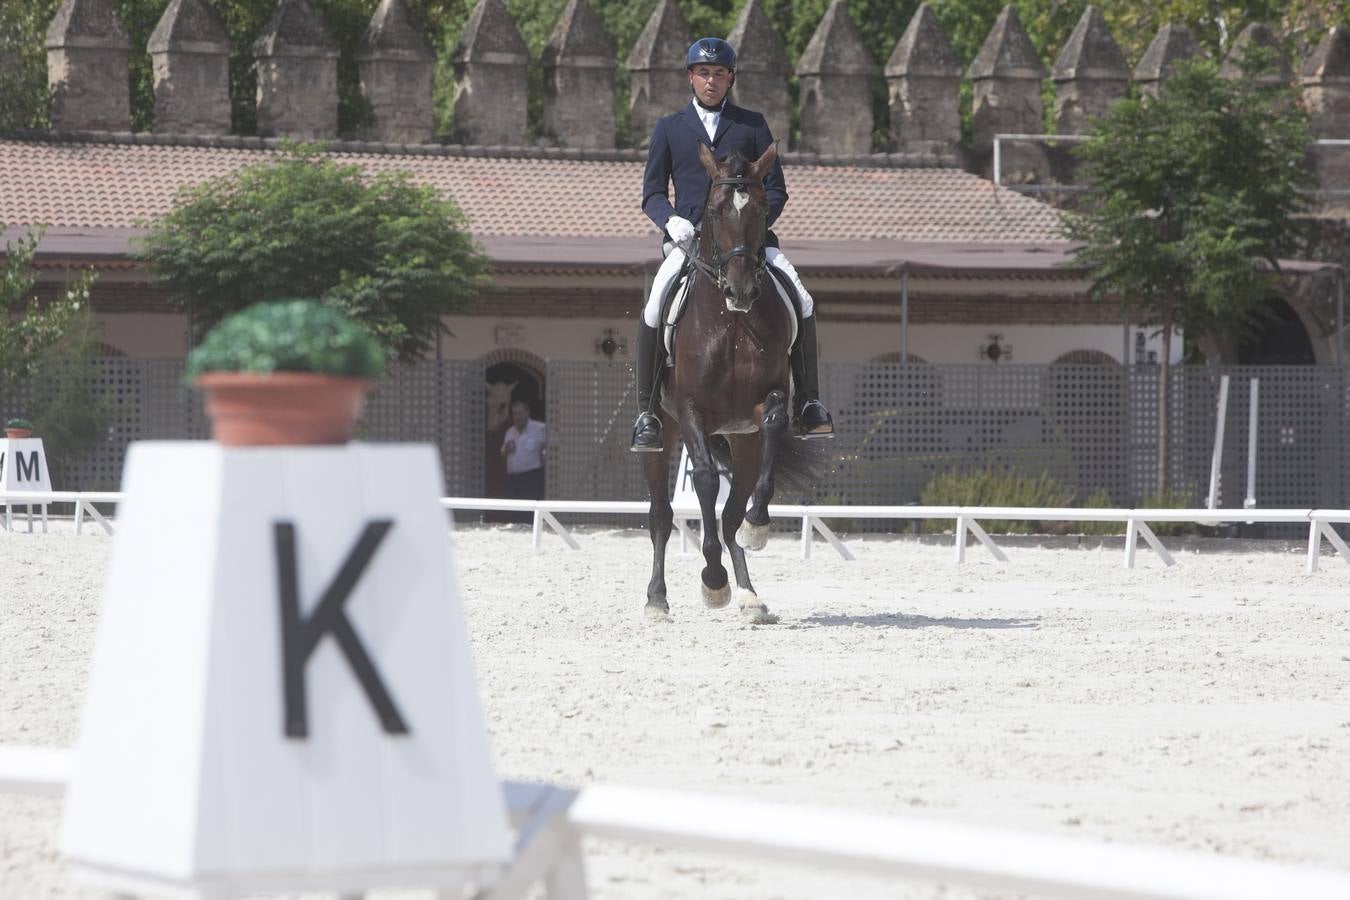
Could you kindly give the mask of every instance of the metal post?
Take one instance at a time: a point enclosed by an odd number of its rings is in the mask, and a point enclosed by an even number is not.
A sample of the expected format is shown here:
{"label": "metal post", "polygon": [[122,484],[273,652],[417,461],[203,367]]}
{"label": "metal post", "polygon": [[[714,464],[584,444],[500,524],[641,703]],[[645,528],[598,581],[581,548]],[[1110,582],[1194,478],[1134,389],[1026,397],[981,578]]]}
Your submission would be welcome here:
{"label": "metal post", "polygon": [[1217,504],[1221,462],[1229,384],[1229,375],[1222,375],[1220,383],[1215,434],[1215,440],[1212,458],[1207,505],[1207,509],[1217,509]]}
{"label": "metal post", "polygon": [[1258,411],[1259,379],[1253,377],[1250,383],[1247,476],[1247,492],[1243,507],[1250,510],[1256,507],[1255,485],[1258,424]]}
{"label": "metal post", "polygon": [[908,280],[908,271],[907,266],[901,270],[901,354],[900,363],[905,364],[909,361],[908,346],[908,325],[909,303]]}
{"label": "metal post", "polygon": [[999,136],[995,135],[993,139],[993,180],[996,187],[1001,185],[1001,145]]}

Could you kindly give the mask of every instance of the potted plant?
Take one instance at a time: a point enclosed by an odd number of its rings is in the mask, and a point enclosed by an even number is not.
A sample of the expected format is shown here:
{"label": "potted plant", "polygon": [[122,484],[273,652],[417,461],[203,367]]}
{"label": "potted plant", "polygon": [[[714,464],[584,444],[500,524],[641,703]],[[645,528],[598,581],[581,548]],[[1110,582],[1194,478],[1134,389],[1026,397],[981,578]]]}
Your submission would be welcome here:
{"label": "potted plant", "polygon": [[30,438],[32,435],[33,426],[28,420],[21,418],[12,418],[7,420],[4,427],[5,435],[7,439],[19,439]]}
{"label": "potted plant", "polygon": [[223,319],[188,356],[187,377],[204,392],[214,440],[228,446],[341,444],[349,441],[366,395],[385,368],[384,351],[369,331],[338,311],[313,300],[284,300],[254,305]]}

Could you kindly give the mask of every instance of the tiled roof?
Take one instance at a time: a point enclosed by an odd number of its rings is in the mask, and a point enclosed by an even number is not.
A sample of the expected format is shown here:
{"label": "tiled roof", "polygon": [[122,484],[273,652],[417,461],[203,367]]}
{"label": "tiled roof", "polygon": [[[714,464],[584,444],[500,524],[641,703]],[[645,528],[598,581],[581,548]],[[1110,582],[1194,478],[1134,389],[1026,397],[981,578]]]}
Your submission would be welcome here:
{"label": "tiled roof", "polygon": [[[1053,208],[955,168],[891,168],[857,165],[791,164],[786,169],[790,201],[775,229],[784,239],[843,241],[885,239],[908,241],[1024,243],[1059,239],[1059,215]],[[643,164],[633,159],[529,158],[519,154],[354,152],[341,148],[331,154],[340,161],[358,163],[371,173],[407,169],[416,181],[437,187],[462,207],[475,234],[553,237],[655,237],[655,228],[639,209]],[[268,158],[276,150],[171,143],[0,139],[0,223],[78,227],[124,228],[169,211],[178,189]]]}

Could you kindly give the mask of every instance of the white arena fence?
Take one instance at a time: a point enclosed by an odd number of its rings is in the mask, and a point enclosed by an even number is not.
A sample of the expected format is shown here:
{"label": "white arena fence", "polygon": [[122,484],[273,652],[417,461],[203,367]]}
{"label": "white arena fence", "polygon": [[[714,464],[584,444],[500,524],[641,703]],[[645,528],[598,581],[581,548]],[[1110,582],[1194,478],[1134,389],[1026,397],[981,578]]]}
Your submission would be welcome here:
{"label": "white arena fence", "polygon": [[[838,437],[827,445],[834,467],[811,495],[776,497],[782,503],[888,508],[915,502],[934,474],[987,468],[1051,475],[1076,492],[1076,503],[1101,490],[1116,509],[1147,505],[1156,479],[1157,365],[1078,364],[1030,365],[1001,362],[996,365],[822,364],[822,391],[836,417]],[[1203,505],[1214,446],[1217,397],[1222,375],[1231,380],[1217,507],[1242,507],[1246,489],[1251,378],[1260,378],[1255,497],[1262,508],[1350,507],[1350,368],[1331,366],[1174,367],[1168,481],[1193,496],[1193,505]],[[547,499],[639,498],[646,495],[640,464],[627,449],[634,408],[631,368],[627,362],[552,362],[543,374],[543,417],[548,426]],[[484,392],[487,367],[482,361],[432,361],[394,368],[372,396],[359,428],[365,441],[430,442],[440,449],[446,493],[477,498],[488,494],[487,466],[501,463],[495,454],[501,433],[487,433]],[[94,389],[110,413],[107,439],[84,459],[59,461],[53,485],[76,492],[117,490],[127,448],[132,441],[205,438],[207,431],[198,393],[182,384],[182,360],[100,359]],[[855,519],[856,531],[883,531],[896,527],[893,519]],[[35,407],[23,396],[0,398],[6,416]],[[628,514],[593,513],[578,521],[620,525]],[[1271,523],[1272,535],[1294,536],[1287,525]]]}
{"label": "white arena fence", "polygon": [[[1080,900],[1266,900],[1284,896],[1308,900],[1341,900],[1350,895],[1350,872],[1093,842],[907,817],[896,817],[731,798],[698,793],[598,784],[575,790],[545,784],[508,782],[502,784],[503,798],[517,832],[513,860],[499,880],[477,896],[478,900],[518,900],[541,880],[547,900],[585,900],[588,896],[581,840],[588,836],[722,854],[740,861],[755,860],[842,869],[858,873]],[[0,792],[60,798],[69,779],[71,753],[60,748],[0,746]]]}
{"label": "white arena fence", "polygon": [[[1329,542],[1345,562],[1350,563],[1350,547],[1332,526],[1350,523],[1350,509],[1216,509],[910,506],[906,507],[770,504],[769,513],[774,520],[796,520],[800,526],[800,552],[802,559],[810,558],[816,533],[846,561],[856,558],[846,542],[840,538],[825,520],[949,520],[953,523],[955,563],[964,563],[968,538],[974,538],[1000,563],[1010,560],[979,522],[992,520],[1117,523],[1125,525],[1123,567],[1134,568],[1140,537],[1168,567],[1176,562],[1148,524],[1161,522],[1221,525],[1245,522],[1305,527],[1307,536],[1306,572],[1318,569],[1322,539]],[[441,507],[451,511],[492,511],[529,513],[532,517],[532,544],[541,548],[546,526],[574,551],[583,547],[558,515],[646,517],[650,505],[644,501],[610,501],[512,500],[493,498],[441,497]],[[3,524],[6,531],[15,531],[14,508],[27,509],[27,531],[33,532],[36,517],[46,531],[46,505],[56,503],[73,504],[76,533],[82,533],[86,518],[92,518],[107,534],[113,534],[113,521],[99,511],[97,504],[114,505],[125,496],[117,492],[0,492],[0,504],[4,509]],[[682,551],[688,552],[693,524],[701,522],[701,513],[696,506],[675,506],[675,525],[681,535]]]}

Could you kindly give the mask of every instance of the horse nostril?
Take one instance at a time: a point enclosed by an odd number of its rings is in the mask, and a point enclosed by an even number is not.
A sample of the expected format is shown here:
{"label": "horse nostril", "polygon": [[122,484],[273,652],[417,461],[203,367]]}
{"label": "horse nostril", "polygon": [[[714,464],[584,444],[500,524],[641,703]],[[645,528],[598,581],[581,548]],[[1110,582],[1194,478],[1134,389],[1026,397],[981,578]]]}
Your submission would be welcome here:
{"label": "horse nostril", "polygon": [[751,289],[748,294],[748,299],[752,302],[756,301],[759,297],[761,292],[760,287],[756,284]]}

